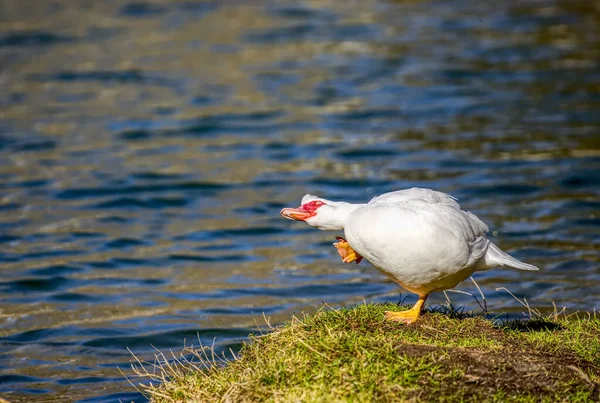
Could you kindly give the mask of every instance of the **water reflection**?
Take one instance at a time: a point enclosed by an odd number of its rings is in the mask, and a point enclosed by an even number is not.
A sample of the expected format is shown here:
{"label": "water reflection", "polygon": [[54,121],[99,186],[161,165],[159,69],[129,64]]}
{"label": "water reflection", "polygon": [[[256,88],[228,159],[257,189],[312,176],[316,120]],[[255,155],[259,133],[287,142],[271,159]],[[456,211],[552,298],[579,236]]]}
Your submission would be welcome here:
{"label": "water reflection", "polygon": [[[142,400],[115,369],[129,367],[128,347],[145,360],[153,358],[153,347],[178,350],[186,341],[209,343],[216,337],[219,349],[237,348],[264,313],[280,324],[296,312],[319,310],[322,300],[331,305],[400,300],[397,287],[367,265],[342,265],[331,245],[333,235],[279,219],[279,209],[309,192],[354,202],[403,187],[422,186],[449,192],[491,225],[494,241],[519,258],[544,268],[542,274],[496,270],[476,276],[493,311],[520,315],[521,307],[508,295],[493,290],[503,285],[545,311],[555,303],[573,310],[599,310],[598,227],[600,149],[597,142],[600,75],[600,13],[592,1],[563,1],[441,4],[429,1],[304,2],[167,1],[55,2],[33,6],[13,0],[0,0],[0,188],[0,394],[12,401],[32,402],[59,399],[103,402]],[[452,294],[453,302],[477,309],[469,298]],[[468,282],[461,289],[474,291]]]}

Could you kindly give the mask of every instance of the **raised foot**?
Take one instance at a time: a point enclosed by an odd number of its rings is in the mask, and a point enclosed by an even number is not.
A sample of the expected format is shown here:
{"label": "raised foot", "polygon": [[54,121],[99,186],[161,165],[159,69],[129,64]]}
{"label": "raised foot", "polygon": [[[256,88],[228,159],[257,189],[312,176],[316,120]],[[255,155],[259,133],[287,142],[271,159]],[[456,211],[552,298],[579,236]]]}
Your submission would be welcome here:
{"label": "raised foot", "polygon": [[420,308],[418,311],[413,308],[406,311],[395,312],[393,311],[385,311],[385,319],[391,321],[400,322],[406,324],[411,324],[417,321],[420,315]]}
{"label": "raised foot", "polygon": [[353,249],[345,239],[341,237],[335,237],[339,241],[333,244],[336,248],[344,263],[349,263],[356,262],[357,265],[364,258]]}

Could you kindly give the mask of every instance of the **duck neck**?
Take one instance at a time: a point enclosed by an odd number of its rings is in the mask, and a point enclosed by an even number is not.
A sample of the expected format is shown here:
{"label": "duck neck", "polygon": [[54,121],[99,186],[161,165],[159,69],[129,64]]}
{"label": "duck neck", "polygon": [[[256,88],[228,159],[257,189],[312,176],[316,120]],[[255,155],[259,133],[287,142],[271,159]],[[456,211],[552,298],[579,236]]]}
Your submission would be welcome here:
{"label": "duck neck", "polygon": [[356,210],[361,207],[366,206],[363,204],[339,203],[341,204],[337,204],[331,213],[327,224],[327,228],[323,228],[321,229],[334,230],[344,230],[347,221],[349,216]]}

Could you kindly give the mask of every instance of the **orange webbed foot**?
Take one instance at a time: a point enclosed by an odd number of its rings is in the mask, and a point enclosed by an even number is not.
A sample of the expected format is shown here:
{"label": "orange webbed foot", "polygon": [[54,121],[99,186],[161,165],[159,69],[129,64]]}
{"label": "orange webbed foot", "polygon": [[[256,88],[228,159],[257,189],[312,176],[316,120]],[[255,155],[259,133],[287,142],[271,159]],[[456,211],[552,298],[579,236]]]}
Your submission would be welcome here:
{"label": "orange webbed foot", "polygon": [[417,321],[420,315],[420,311],[419,313],[412,309],[408,309],[410,310],[397,312],[393,311],[385,311],[385,319],[390,321],[399,322],[406,324],[411,324]]}
{"label": "orange webbed foot", "polygon": [[344,263],[349,263],[356,262],[357,265],[364,258],[354,250],[344,238],[340,237],[335,238],[339,241],[333,244],[336,248]]}
{"label": "orange webbed foot", "polygon": [[396,312],[397,311],[385,311],[385,319],[390,321],[399,322],[406,324],[411,324],[417,321],[420,316],[420,314],[426,299],[427,299],[427,295],[422,295],[412,308],[408,310]]}

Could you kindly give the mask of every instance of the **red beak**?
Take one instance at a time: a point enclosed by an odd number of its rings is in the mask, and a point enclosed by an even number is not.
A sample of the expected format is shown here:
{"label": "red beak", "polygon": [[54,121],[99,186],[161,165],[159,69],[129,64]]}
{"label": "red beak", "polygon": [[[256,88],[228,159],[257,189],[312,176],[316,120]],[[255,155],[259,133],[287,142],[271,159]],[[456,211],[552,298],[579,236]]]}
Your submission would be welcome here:
{"label": "red beak", "polygon": [[280,214],[284,217],[291,220],[300,221],[304,221],[314,215],[312,212],[303,209],[300,207],[298,208],[285,208],[281,210]]}

